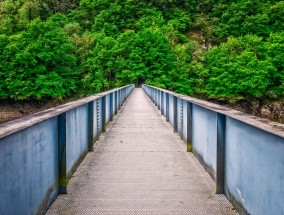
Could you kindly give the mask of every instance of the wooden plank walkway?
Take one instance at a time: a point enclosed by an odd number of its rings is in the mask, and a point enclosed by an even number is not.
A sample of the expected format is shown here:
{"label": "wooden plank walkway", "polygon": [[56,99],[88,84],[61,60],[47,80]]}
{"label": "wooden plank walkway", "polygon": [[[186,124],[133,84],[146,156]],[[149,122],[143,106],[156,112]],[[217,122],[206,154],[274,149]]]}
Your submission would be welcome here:
{"label": "wooden plank walkway", "polygon": [[48,215],[58,214],[62,215],[87,214],[109,215],[146,214],[182,215],[189,214],[237,214],[224,195],[215,194],[215,183],[191,153],[186,152],[186,146],[155,108],[142,89],[135,89],[121,110],[97,143],[94,152],[89,153],[69,181],[68,194],[60,195],[48,211]]}

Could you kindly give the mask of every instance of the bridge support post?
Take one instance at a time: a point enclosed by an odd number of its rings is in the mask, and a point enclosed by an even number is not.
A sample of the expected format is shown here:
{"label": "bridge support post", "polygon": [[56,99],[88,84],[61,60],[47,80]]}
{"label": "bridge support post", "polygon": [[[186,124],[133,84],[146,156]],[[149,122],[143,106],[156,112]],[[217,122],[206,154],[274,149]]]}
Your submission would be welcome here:
{"label": "bridge support post", "polygon": [[63,194],[66,194],[67,192],[67,180],[68,182],[67,174],[66,147],[66,113],[65,113],[58,115],[58,159],[59,167],[58,165],[59,171],[59,192]]}
{"label": "bridge support post", "polygon": [[159,111],[160,109],[160,90],[157,90],[157,107]]}
{"label": "bridge support post", "polygon": [[217,114],[217,156],[216,175],[216,192],[217,194],[224,193],[224,183],[225,165],[225,147],[226,143],[225,143],[226,123],[226,116],[222,114],[218,113]]}
{"label": "bridge support post", "polygon": [[102,115],[102,132],[105,132],[106,130],[106,96],[103,96],[102,99],[102,113],[101,111]]}
{"label": "bridge support post", "polygon": [[158,95],[159,97],[158,93],[159,93],[157,89],[156,90],[156,105],[158,110]]}
{"label": "bridge support post", "polygon": [[173,96],[173,128],[174,132],[177,132],[177,116],[178,118],[177,109],[177,97],[175,96]]}
{"label": "bridge support post", "polygon": [[170,94],[166,93],[166,121],[169,122],[169,95]]}
{"label": "bridge support post", "polygon": [[161,114],[164,115],[164,94],[161,90]]}
{"label": "bridge support post", "polygon": [[113,119],[113,112],[114,114],[113,108],[113,104],[114,104],[113,100],[114,96],[113,98],[113,93],[108,94],[110,95],[110,108],[109,106],[110,114],[110,121],[114,120]]}
{"label": "bridge support post", "polygon": [[120,97],[120,90],[117,92],[118,96],[117,94],[118,104],[118,110],[120,110],[120,100],[121,102]]}
{"label": "bridge support post", "polygon": [[115,100],[114,101],[115,105],[114,103],[115,109],[115,114],[117,114],[118,106],[118,104],[117,99],[118,101],[117,96],[117,91],[115,91],[114,94]]}
{"label": "bridge support post", "polygon": [[160,109],[160,92],[161,91],[157,90],[157,107],[159,111]]}
{"label": "bridge support post", "polygon": [[121,105],[121,90],[119,90],[118,93],[118,101],[119,105],[118,103],[118,109],[120,109]]}
{"label": "bridge support post", "polygon": [[192,152],[192,137],[193,139],[192,134],[192,104],[191,102],[187,102],[187,127],[186,140],[187,148],[187,152]]}
{"label": "bridge support post", "polygon": [[123,100],[123,104],[125,101],[125,91],[126,90],[122,89]]}
{"label": "bridge support post", "polygon": [[93,135],[94,123],[94,102],[92,101],[88,103],[88,149],[89,151],[93,151],[94,133]]}
{"label": "bridge support post", "polygon": [[155,95],[154,98],[155,106],[157,106],[157,91],[158,90],[154,89],[155,94],[153,95]]}

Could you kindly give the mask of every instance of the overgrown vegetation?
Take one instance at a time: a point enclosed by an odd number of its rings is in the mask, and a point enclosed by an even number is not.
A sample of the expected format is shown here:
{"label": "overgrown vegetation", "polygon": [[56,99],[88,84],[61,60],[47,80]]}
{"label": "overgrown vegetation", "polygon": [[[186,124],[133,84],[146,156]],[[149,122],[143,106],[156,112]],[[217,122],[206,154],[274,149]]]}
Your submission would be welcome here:
{"label": "overgrown vegetation", "polygon": [[131,83],[142,82],[176,91],[180,93],[201,97],[234,102],[243,100],[264,102],[283,98],[284,86],[284,1],[244,0],[231,1],[215,0],[190,1],[186,0],[114,0],[49,1],[35,0],[2,0],[0,4],[0,98],[25,99],[60,98],[77,93],[87,95],[111,88]]}

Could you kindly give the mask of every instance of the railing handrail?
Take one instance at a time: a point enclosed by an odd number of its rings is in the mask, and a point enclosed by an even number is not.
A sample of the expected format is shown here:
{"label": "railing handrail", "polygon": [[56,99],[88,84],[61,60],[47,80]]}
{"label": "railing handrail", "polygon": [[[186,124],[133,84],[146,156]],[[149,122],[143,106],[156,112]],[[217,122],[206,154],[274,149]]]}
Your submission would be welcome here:
{"label": "railing handrail", "polygon": [[230,108],[199,99],[189,96],[184,95],[177,93],[164,89],[149,85],[144,84],[144,85],[164,92],[184,100],[200,106],[205,108],[227,116],[255,127],[283,138],[284,136],[284,124],[283,124],[266,119],[255,116]]}
{"label": "railing handrail", "polygon": [[116,88],[96,94],[77,100],[61,105],[51,108],[26,116],[1,124],[0,125],[0,138],[2,138],[31,126],[41,122],[47,119],[58,116],[59,115],[72,109],[88,103],[100,98],[110,93],[126,88],[132,84],[128,85],[124,85],[126,86]]}

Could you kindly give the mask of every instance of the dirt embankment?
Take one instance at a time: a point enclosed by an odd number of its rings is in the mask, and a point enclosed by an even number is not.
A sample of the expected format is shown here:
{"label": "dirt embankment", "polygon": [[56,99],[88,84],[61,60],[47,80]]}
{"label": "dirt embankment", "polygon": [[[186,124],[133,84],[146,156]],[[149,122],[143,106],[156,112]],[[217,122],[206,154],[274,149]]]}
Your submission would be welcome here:
{"label": "dirt embankment", "polygon": [[273,102],[272,103],[259,105],[259,103],[258,102],[254,102],[250,103],[242,102],[235,104],[221,104],[226,106],[252,115],[264,118],[281,123],[284,123],[284,102],[278,102]]}
{"label": "dirt embankment", "polygon": [[19,118],[38,112],[54,107],[70,102],[81,98],[79,96],[75,96],[62,100],[46,100],[40,101],[36,100],[22,101],[4,100],[0,100],[0,124],[3,123]]}

